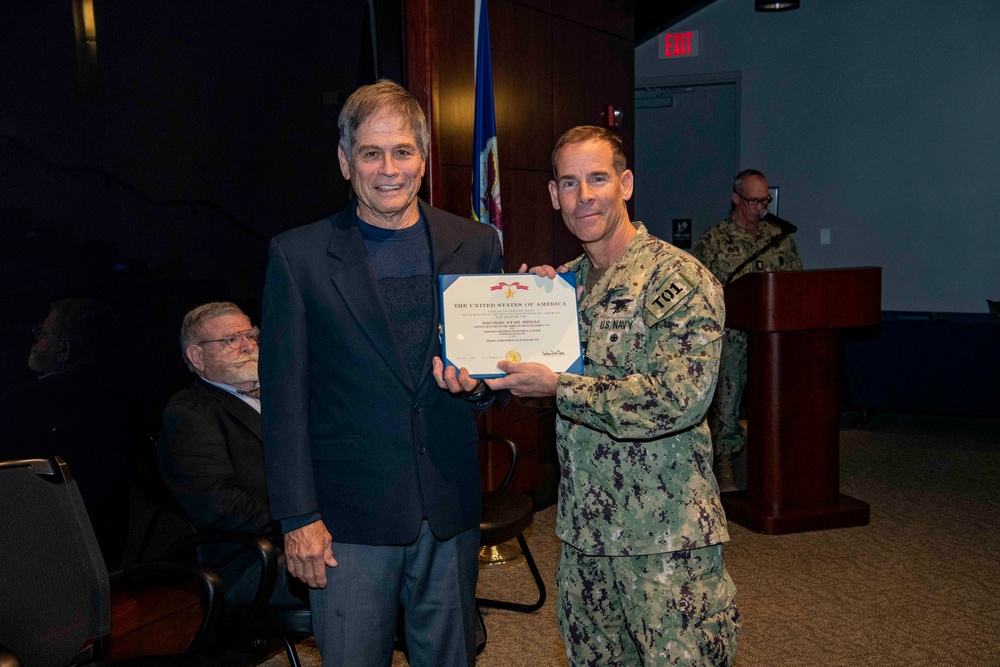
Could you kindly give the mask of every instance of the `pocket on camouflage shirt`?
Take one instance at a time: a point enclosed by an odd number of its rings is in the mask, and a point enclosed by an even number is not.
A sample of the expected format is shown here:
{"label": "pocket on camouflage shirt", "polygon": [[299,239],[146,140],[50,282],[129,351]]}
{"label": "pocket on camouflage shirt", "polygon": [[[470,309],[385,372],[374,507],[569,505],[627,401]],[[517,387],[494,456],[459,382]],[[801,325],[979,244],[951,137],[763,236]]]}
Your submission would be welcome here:
{"label": "pocket on camouflage shirt", "polygon": [[587,345],[586,356],[594,364],[614,370],[616,376],[626,375],[635,372],[639,363],[646,358],[643,352],[645,334],[613,330],[606,331],[592,331]]}

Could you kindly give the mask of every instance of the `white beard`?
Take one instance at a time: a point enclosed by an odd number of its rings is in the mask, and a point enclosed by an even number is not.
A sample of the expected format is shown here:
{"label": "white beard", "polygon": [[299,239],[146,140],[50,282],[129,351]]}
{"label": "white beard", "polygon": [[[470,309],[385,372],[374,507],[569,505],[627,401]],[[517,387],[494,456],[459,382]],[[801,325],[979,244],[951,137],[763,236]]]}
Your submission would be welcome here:
{"label": "white beard", "polygon": [[220,361],[206,365],[205,377],[210,380],[234,386],[243,383],[259,381],[257,355],[253,354],[249,359],[245,357],[235,361]]}
{"label": "white beard", "polygon": [[231,382],[228,384],[233,384],[247,382],[259,382],[258,369],[258,365],[256,361],[245,363],[231,369]]}

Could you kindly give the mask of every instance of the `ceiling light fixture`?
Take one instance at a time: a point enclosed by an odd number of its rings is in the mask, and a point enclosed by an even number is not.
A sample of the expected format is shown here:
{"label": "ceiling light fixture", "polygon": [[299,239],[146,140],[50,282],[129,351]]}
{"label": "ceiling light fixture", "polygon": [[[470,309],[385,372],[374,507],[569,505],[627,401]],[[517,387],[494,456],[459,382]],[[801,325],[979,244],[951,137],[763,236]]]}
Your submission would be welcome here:
{"label": "ceiling light fixture", "polygon": [[762,12],[774,12],[798,9],[800,4],[798,0],[755,0],[755,11]]}

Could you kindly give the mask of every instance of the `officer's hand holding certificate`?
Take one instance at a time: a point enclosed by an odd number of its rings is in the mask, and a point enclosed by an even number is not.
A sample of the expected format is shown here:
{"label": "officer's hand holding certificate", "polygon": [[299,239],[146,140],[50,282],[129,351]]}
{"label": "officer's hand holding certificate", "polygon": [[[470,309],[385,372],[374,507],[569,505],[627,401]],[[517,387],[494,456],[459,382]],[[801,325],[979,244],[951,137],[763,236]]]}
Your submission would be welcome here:
{"label": "officer's hand holding certificate", "polygon": [[439,277],[441,298],[443,359],[446,365],[465,367],[473,378],[495,378],[505,375],[496,367],[497,360],[542,363],[555,372],[581,373],[583,368],[579,334],[575,273],[560,273],[553,279],[529,273],[489,275],[443,275]]}

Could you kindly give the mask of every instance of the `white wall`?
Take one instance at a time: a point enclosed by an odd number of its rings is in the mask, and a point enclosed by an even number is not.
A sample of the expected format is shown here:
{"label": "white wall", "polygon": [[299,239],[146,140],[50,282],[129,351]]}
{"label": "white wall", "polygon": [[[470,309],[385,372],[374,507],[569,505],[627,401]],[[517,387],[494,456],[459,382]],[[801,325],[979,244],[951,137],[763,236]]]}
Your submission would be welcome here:
{"label": "white wall", "polygon": [[[796,239],[807,268],[883,266],[883,309],[952,312],[986,312],[986,299],[1000,300],[1000,4],[994,0],[804,0],[799,10],[772,14],[754,12],[752,0],[718,0],[668,30],[700,30],[700,57],[660,61],[655,38],[636,46],[636,83],[656,77],[685,77],[737,71],[742,75],[740,156],[743,168],[758,168],[780,187],[780,214],[800,227]],[[820,228],[831,229],[832,244],[819,245]],[[636,145],[653,128],[636,127]]]}

